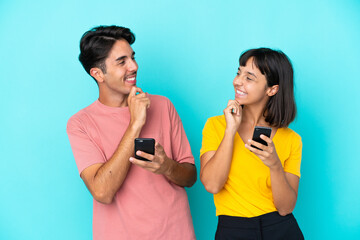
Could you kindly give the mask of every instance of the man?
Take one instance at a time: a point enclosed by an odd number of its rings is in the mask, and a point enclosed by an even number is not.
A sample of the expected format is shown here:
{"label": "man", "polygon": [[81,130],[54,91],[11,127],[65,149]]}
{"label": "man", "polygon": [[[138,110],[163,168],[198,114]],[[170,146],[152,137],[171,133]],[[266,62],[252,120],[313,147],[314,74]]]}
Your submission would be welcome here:
{"label": "man", "polygon": [[[112,26],[101,26],[92,29],[83,35],[80,44],[80,51],[79,59],[86,71],[95,79],[99,89],[99,99],[89,106],[81,110],[69,119],[67,127],[67,132],[80,175],[93,197],[93,239],[164,239],[168,240],[181,239],[195,239],[191,216],[187,196],[184,187],[191,187],[196,181],[196,170],[193,156],[179,116],[171,102],[165,97],[145,93],[135,85],[138,66],[135,60],[135,53],[130,45],[135,41],[135,35],[127,28]],[[136,154],[151,161],[144,161],[134,158],[134,138],[154,138],[156,142],[154,155],[147,154],[138,150]]]}

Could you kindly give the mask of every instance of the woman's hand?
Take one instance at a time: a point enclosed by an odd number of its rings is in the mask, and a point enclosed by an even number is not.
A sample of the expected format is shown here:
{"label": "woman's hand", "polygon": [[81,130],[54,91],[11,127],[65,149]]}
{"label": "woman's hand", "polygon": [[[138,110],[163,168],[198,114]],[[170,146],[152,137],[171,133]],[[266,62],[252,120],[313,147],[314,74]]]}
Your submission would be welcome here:
{"label": "woman's hand", "polygon": [[[260,138],[267,142],[268,146],[266,146],[253,140],[249,139],[247,144],[244,146],[260,158],[264,164],[270,168],[275,168],[282,167],[281,164],[280,160],[277,154],[273,141],[268,137],[262,134],[261,133]],[[257,149],[251,146],[252,145],[257,147],[260,149]]]}
{"label": "woman's hand", "polygon": [[233,133],[235,133],[239,127],[241,122],[242,114],[242,108],[240,104],[235,100],[229,100],[227,107],[223,110],[224,116],[225,114],[226,124],[226,130],[230,130]]}

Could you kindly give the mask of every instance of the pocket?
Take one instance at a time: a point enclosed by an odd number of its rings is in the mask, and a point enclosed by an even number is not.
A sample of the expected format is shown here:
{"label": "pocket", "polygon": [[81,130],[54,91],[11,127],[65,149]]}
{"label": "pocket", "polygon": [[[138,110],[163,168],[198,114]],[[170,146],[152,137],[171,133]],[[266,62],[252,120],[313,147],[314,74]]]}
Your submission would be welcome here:
{"label": "pocket", "polygon": [[301,240],[305,239],[298,225],[296,220],[293,216],[289,216],[289,218],[275,224],[267,226],[263,228],[263,233],[264,239],[268,239],[266,238],[269,237],[269,239],[294,240]]}

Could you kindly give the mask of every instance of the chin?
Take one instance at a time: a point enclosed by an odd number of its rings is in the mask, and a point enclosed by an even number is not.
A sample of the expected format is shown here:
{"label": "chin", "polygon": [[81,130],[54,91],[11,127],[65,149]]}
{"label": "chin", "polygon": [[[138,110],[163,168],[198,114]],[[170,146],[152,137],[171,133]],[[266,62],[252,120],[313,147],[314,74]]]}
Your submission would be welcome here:
{"label": "chin", "polygon": [[235,102],[236,101],[241,105],[245,104],[245,103],[244,99],[240,98],[235,98]]}

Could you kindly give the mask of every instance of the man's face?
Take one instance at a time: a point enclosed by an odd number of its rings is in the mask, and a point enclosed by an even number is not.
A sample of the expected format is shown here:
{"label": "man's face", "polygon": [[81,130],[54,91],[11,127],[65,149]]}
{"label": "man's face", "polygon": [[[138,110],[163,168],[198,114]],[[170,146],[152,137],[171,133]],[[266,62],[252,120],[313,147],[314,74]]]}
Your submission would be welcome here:
{"label": "man's face", "polygon": [[105,88],[105,93],[112,95],[117,95],[119,94],[124,95],[128,95],[132,87],[136,85],[136,77],[138,66],[135,60],[135,53],[129,44],[126,40],[117,40],[110,51],[108,56],[105,61],[106,69],[106,73],[104,73],[104,80],[102,84],[101,82],[101,87]]}

